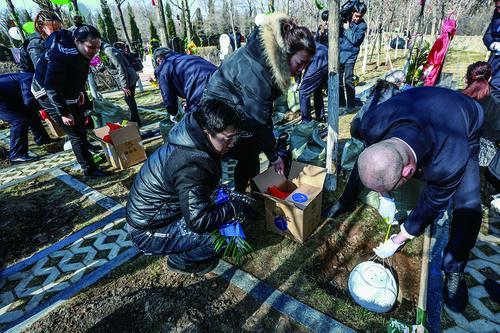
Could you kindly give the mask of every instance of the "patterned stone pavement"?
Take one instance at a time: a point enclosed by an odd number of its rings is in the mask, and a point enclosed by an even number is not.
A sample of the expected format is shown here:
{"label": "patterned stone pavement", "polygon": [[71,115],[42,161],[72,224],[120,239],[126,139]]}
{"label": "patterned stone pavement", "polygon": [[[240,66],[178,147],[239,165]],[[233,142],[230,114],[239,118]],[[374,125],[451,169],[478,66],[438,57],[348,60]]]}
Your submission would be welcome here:
{"label": "patterned stone pavement", "polygon": [[[50,155],[36,162],[14,166],[6,169],[0,169],[0,190],[48,173],[81,193],[108,211],[107,215],[99,221],[90,225],[24,260],[9,267],[0,272],[0,331],[16,331],[41,317],[87,286],[95,282],[111,270],[133,257],[138,253],[128,238],[124,225],[124,207],[116,202],[68,175],[60,168],[77,163],[71,150]],[[231,186],[235,162],[229,159],[223,162],[223,183]],[[158,129],[158,122],[140,128],[142,132]],[[0,140],[8,140],[8,132],[1,131]],[[141,109],[141,113],[156,114],[160,112]],[[261,156],[261,167],[267,167],[267,160]]]}
{"label": "patterned stone pavement", "polygon": [[[128,238],[124,225],[124,207],[63,172],[61,168],[75,163],[74,154],[70,151],[50,155],[36,162],[0,170],[0,190],[43,174],[51,173],[55,177],[91,199],[108,211],[107,215],[101,220],[71,235],[59,242],[0,272],[0,331],[13,331],[41,317],[46,313],[102,277],[111,270],[135,256],[137,252]],[[500,217],[496,216],[490,222],[487,232],[481,234],[466,270],[470,294],[470,304],[464,314],[457,314],[445,308],[441,314],[440,323],[446,333],[463,332],[500,332],[500,307],[489,298],[482,284],[487,277],[500,281]],[[235,164],[235,160],[228,160],[223,162],[223,183],[232,185],[231,179]],[[141,113],[156,116],[163,115],[161,111],[141,108]],[[141,132],[158,129],[158,121],[141,128]],[[290,132],[295,122],[278,127],[279,130]],[[4,130],[0,132],[0,141],[8,142],[8,131]],[[267,160],[261,155],[261,169],[267,168]],[[157,100],[151,99],[148,104],[157,104]],[[442,329],[430,329],[437,332]]]}
{"label": "patterned stone pavement", "polygon": [[430,266],[428,306],[429,318],[429,332],[462,333],[478,332],[486,333],[500,332],[500,305],[492,300],[486,291],[483,285],[487,277],[500,283],[500,216],[492,212],[487,225],[482,228],[475,247],[472,251],[470,259],[465,270],[467,283],[469,290],[469,304],[462,313],[453,312],[444,305],[442,298],[442,278],[440,266],[442,255],[442,250],[447,242],[448,225],[447,221],[442,225],[436,225],[435,230],[436,237],[433,242]]}

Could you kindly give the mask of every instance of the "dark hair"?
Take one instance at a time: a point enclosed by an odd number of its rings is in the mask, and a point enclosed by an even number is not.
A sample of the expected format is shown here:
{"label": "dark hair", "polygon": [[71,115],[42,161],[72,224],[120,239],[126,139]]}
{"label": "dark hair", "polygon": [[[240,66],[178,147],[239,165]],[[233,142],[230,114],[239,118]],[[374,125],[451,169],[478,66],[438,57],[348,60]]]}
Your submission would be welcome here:
{"label": "dark hair", "polygon": [[47,24],[52,24],[53,31],[54,30],[58,30],[63,27],[62,26],[62,21],[58,15],[54,12],[46,10],[41,10],[35,17],[34,22],[35,30],[41,35],[42,39],[46,39],[48,37],[45,33],[43,29],[43,27]]}
{"label": "dark hair", "polygon": [[329,13],[329,12],[330,11],[326,10],[322,12],[321,17],[323,21],[328,21]]}
{"label": "dark hair", "polygon": [[286,48],[286,50],[289,55],[290,56],[298,52],[303,50],[309,53],[311,56],[315,54],[316,50],[316,47],[313,35],[307,27],[298,26],[293,19],[287,19],[282,21],[281,30],[282,35]]}
{"label": "dark hair", "polygon": [[492,68],[490,64],[486,62],[482,61],[478,61],[468,66],[466,76],[466,80],[467,86],[462,92],[466,95],[478,100],[482,99],[490,94],[489,80],[492,74]]}
{"label": "dark hair", "polygon": [[207,130],[212,136],[222,132],[230,126],[237,128],[242,128],[242,119],[235,109],[224,101],[217,99],[203,99],[197,111],[195,111],[194,116],[201,128]]}
{"label": "dark hair", "polygon": [[74,26],[77,27],[77,28],[82,26],[83,24],[83,20],[82,16],[77,16],[79,15],[75,16],[74,15],[73,20]]}
{"label": "dark hair", "polygon": [[87,41],[91,39],[101,39],[101,35],[99,31],[94,27],[90,25],[82,24],[81,26],[76,29],[73,33],[73,37],[77,39],[78,41],[83,42]]}
{"label": "dark hair", "polygon": [[364,16],[365,12],[366,14],[367,8],[365,4],[366,3],[361,2],[357,2],[353,7],[353,12],[357,12],[363,14]]}

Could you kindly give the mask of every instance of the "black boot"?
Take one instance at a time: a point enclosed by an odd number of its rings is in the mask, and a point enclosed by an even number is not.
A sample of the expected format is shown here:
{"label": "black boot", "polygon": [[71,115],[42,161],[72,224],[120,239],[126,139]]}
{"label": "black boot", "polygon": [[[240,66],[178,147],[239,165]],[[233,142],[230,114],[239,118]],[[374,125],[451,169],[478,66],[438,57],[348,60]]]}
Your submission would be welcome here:
{"label": "black boot", "polygon": [[453,311],[458,312],[462,312],[468,304],[468,289],[465,282],[464,273],[462,272],[445,272],[445,283],[444,287],[443,294],[444,301],[447,307]]}
{"label": "black boot", "polygon": [[167,261],[167,268],[169,271],[187,275],[194,274],[199,276],[203,276],[204,274],[208,273],[214,269],[218,265],[219,261],[216,257],[216,259],[198,263],[194,263],[188,266],[181,267],[173,263],[169,258]]}
{"label": "black boot", "polygon": [[344,213],[353,211],[355,207],[356,206],[347,206],[343,205],[338,201],[335,203],[330,207],[326,209],[322,212],[322,216],[328,218],[335,218],[339,216]]}

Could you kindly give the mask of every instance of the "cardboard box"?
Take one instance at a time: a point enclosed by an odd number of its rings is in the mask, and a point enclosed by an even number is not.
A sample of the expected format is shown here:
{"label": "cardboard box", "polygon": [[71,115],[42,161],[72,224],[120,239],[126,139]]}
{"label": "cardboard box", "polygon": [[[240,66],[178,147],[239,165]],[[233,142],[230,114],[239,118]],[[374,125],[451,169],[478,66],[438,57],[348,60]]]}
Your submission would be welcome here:
{"label": "cardboard box", "polygon": [[[293,161],[288,179],[283,176],[276,173],[272,167],[253,178],[264,199],[265,203],[266,229],[274,232],[298,242],[303,243],[314,231],[320,223],[321,219],[321,208],[323,187],[326,175],[326,169],[324,168]],[[283,200],[277,198],[267,194],[267,189],[273,185],[286,192],[291,194]]]}
{"label": "cardboard box", "polygon": [[[128,122],[127,126],[124,127],[111,132],[109,132],[109,127],[105,126],[100,128],[94,129],[94,133],[98,138],[105,152],[108,162],[113,166],[119,169],[125,169],[143,161],[147,158],[137,124],[133,122]],[[103,137],[109,134],[113,143],[111,144],[103,141]]]}
{"label": "cardboard box", "polygon": [[58,138],[64,137],[66,135],[64,131],[62,129],[53,119],[49,117],[45,119],[45,123],[46,123],[53,137]]}

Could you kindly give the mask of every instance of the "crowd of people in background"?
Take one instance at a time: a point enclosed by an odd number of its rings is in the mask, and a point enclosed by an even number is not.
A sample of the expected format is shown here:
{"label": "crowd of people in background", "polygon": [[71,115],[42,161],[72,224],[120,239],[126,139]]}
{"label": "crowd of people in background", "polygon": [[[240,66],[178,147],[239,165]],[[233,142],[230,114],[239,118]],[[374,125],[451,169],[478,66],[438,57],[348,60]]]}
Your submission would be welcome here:
{"label": "crowd of people in background", "polygon": [[[152,154],[141,168],[131,189],[126,209],[126,220],[133,243],[144,253],[168,255],[168,268],[175,272],[203,274],[214,268],[219,257],[210,241],[210,233],[240,213],[250,214],[248,205],[237,200],[230,200],[221,205],[212,205],[211,194],[221,179],[221,158],[230,157],[237,161],[234,173],[235,191],[245,192],[252,188],[252,180],[260,171],[259,154],[264,153],[275,172],[284,175],[284,160],[277,154],[273,120],[273,103],[291,87],[293,77],[298,85],[302,121],[311,121],[310,97],[314,96],[315,120],[326,122],[323,99],[328,77],[328,12],[324,12],[316,36],[287,15],[272,13],[245,39],[237,28],[229,35],[234,53],[218,67],[198,56],[178,53],[152,40],[147,50],[153,55],[154,72],[167,113],[174,116],[181,112],[185,115],[169,134],[167,142]],[[485,46],[493,52],[489,61],[472,64],[467,71],[466,88],[462,91],[433,87],[413,88],[403,91],[401,81],[377,83],[369,104],[353,121],[351,133],[366,144],[341,198],[327,212],[331,218],[352,210],[358,194],[365,187],[388,195],[413,177],[426,180],[427,187],[419,203],[401,227],[400,231],[374,250],[380,258],[390,257],[409,240],[419,235],[453,202],[454,208],[450,237],[443,261],[445,276],[444,302],[454,311],[462,311],[468,301],[463,271],[478,234],[481,218],[479,159],[480,149],[485,157],[481,165],[487,166],[498,157],[498,110],[500,35],[500,1],[496,1],[496,11],[484,37]],[[100,52],[105,56],[107,69],[121,90],[130,112],[130,121],[142,124],[135,98],[135,91],[142,65],[139,55],[133,54],[125,43],[108,44],[96,28],[77,20],[69,30],[63,29],[61,20],[53,12],[41,11],[35,18],[36,35],[26,41],[21,51],[20,72],[0,76],[0,118],[11,124],[10,159],[12,163],[30,162],[38,158],[28,153],[28,128],[32,129],[37,145],[51,141],[36,112],[43,108],[67,135],[76,158],[86,177],[105,177],[107,173],[99,169],[93,159],[85,122],[84,110],[92,107],[86,88],[91,60]],[[355,0],[340,24],[340,104],[350,112],[355,111],[354,67],[368,27],[363,18],[367,10],[364,3]],[[498,178],[494,168],[488,172],[488,179],[497,190]],[[382,91],[392,88],[386,98]],[[179,99],[185,100],[179,112]]]}

